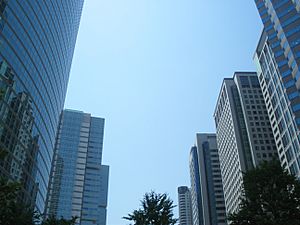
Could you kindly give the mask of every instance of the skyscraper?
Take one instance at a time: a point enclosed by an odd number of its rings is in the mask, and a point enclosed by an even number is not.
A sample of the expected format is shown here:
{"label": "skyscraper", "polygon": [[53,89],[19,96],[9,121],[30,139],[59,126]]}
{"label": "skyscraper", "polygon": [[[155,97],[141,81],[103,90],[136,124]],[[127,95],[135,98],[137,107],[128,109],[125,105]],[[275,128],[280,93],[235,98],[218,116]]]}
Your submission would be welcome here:
{"label": "skyscraper", "polygon": [[270,160],[277,157],[277,151],[265,103],[256,73],[250,72],[235,72],[234,78],[224,79],[217,103],[214,115],[216,126],[216,131],[221,171],[224,189],[225,204],[227,213],[237,212],[243,187],[243,173],[257,165],[261,162],[266,160]]}
{"label": "skyscraper", "polygon": [[180,186],[182,187],[178,187],[178,199],[179,217],[179,224],[182,225],[191,225],[192,223],[192,215],[191,200],[191,196],[189,188],[185,186]]}
{"label": "skyscraper", "polygon": [[190,154],[190,158],[189,162],[190,172],[191,187],[190,191],[191,193],[191,197],[192,217],[193,225],[201,225],[203,224],[203,220],[201,196],[200,177],[198,157],[198,153],[197,146],[193,146],[191,149]]}
{"label": "skyscraper", "polygon": [[300,177],[300,138],[299,134],[300,128],[300,96],[299,92],[300,88],[300,29],[300,13],[299,15],[300,2],[295,0],[286,0],[282,1],[270,0],[255,0],[256,4],[264,26],[264,31],[262,35],[256,51],[255,59],[258,69],[259,79],[263,89],[264,97],[268,107],[268,112],[272,121],[272,127],[275,137],[281,163],[283,167],[287,169],[292,173]]}
{"label": "skyscraper", "polygon": [[196,140],[197,151],[198,157],[199,167],[201,195],[200,200],[200,206],[199,210],[202,217],[202,223],[198,223],[201,225],[226,225],[226,214],[224,197],[220,166],[219,158],[216,139],[216,134],[210,134],[198,133]]}
{"label": "skyscraper", "polygon": [[78,111],[68,110],[64,110],[62,114],[55,149],[55,154],[51,176],[51,180],[49,190],[47,214],[56,216],[58,218],[63,217],[69,219],[73,216],[79,217],[79,225],[88,225],[92,224],[99,225],[106,225],[106,215],[108,188],[108,183],[109,167],[101,164],[102,158],[104,127],[104,119],[93,117],[89,114]]}
{"label": "skyscraper", "polygon": [[8,153],[5,159],[0,162],[0,174],[21,183],[23,188],[20,196],[23,201],[30,204],[43,214],[45,204],[57,127],[59,120],[59,115],[63,107],[75,43],[83,4],[83,0],[68,0],[64,1],[52,0],[43,1],[37,0],[0,0],[0,150]]}

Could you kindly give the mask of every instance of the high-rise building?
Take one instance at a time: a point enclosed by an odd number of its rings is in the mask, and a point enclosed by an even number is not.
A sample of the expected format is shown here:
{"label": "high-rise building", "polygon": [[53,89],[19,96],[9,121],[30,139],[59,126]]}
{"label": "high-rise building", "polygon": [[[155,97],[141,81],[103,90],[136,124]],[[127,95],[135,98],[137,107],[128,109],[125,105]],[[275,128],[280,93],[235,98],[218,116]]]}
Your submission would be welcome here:
{"label": "high-rise building", "polygon": [[55,148],[55,153],[49,190],[48,201],[47,214],[56,216],[58,218],[63,217],[69,219],[73,216],[79,217],[78,224],[83,225],[88,225],[92,224],[99,225],[106,225],[106,215],[108,188],[108,183],[109,167],[101,164],[102,156],[104,129],[104,119],[93,117],[89,114],[78,111],[68,110],[64,110],[62,114]]}
{"label": "high-rise building", "polygon": [[299,134],[300,130],[300,79],[300,11],[299,13],[300,3],[298,0],[255,0],[256,4],[264,26],[264,31],[262,35],[255,54],[255,59],[258,69],[259,79],[263,89],[264,97],[268,107],[268,112],[272,121],[271,122],[282,166],[300,178],[300,138]]}
{"label": "high-rise building", "polygon": [[182,187],[178,187],[178,199],[179,217],[179,224],[182,225],[191,225],[192,223],[192,217],[191,198],[191,194],[189,188],[185,186],[180,186]]}
{"label": "high-rise building", "polygon": [[265,103],[256,73],[250,72],[236,72],[233,78],[224,79],[217,103],[214,115],[216,126],[216,132],[221,171],[224,190],[225,204],[227,213],[232,213],[237,212],[243,188],[243,173],[256,166],[261,162],[273,159],[277,157],[277,151]]}
{"label": "high-rise building", "polygon": [[199,166],[198,157],[197,146],[193,146],[191,149],[190,154],[190,158],[189,163],[190,171],[191,189],[190,187],[191,197],[192,217],[193,225],[202,225],[203,223],[202,205],[201,202],[201,192],[200,181]]}
{"label": "high-rise building", "polygon": [[83,4],[83,0],[68,0],[64,1],[52,0],[43,1],[37,0],[0,0],[0,149],[8,154],[0,163],[0,175],[19,182],[22,184],[21,198],[25,203],[30,204],[40,212],[44,212],[52,158],[60,112],[63,108],[77,33]]}
{"label": "high-rise building", "polygon": [[222,180],[220,166],[218,151],[217,147],[216,134],[211,134],[199,133],[196,138],[196,142],[197,150],[200,179],[201,196],[200,201],[200,206],[199,210],[202,217],[202,223],[198,223],[201,225],[227,225],[226,217],[226,213],[224,197]]}

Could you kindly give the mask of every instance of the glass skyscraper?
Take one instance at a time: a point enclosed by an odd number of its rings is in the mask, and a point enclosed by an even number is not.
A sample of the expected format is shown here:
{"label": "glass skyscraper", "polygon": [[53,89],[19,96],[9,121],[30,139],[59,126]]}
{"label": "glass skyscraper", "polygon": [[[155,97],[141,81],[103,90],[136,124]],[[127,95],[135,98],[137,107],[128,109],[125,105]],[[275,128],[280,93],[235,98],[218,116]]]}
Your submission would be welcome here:
{"label": "glass skyscraper", "polygon": [[23,187],[21,197],[24,202],[29,203],[39,211],[43,213],[45,204],[57,127],[59,120],[59,115],[63,108],[75,43],[81,15],[83,0],[0,0],[0,150],[7,153],[6,159],[0,162],[0,174],[21,183]]}
{"label": "glass skyscraper", "polygon": [[191,149],[189,163],[190,173],[191,189],[190,187],[191,197],[192,217],[193,225],[202,225],[203,223],[202,203],[201,199],[202,199],[201,193],[200,180],[200,174],[198,157],[198,153],[197,146],[193,146]]}
{"label": "glass skyscraper", "polygon": [[79,217],[78,224],[83,225],[106,225],[106,215],[108,188],[108,183],[109,167],[101,164],[102,158],[104,127],[104,119],[92,117],[88,114],[78,111],[68,110],[64,110],[62,114],[56,143],[55,150],[55,156],[53,162],[53,166],[49,191],[47,209],[47,214],[56,216],[58,218],[63,217],[69,219],[73,216]]}
{"label": "glass skyscraper", "polygon": [[292,173],[300,177],[300,96],[299,92],[300,88],[300,19],[299,9],[300,5],[299,0],[255,0],[256,4],[264,26],[264,31],[256,51],[255,59],[258,69],[259,79],[262,87],[270,118],[273,132],[275,137],[281,164]]}

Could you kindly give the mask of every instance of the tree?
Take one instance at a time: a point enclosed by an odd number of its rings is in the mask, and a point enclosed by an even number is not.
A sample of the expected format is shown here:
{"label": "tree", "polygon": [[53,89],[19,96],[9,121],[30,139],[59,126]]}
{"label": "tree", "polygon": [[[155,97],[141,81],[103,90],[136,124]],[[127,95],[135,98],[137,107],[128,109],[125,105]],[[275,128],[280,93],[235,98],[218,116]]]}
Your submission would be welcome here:
{"label": "tree", "polygon": [[[18,198],[20,189],[21,189],[21,184],[17,182],[10,181],[5,178],[0,176],[0,225],[34,225],[38,224],[47,225],[75,225],[77,217],[73,217],[70,221],[63,218],[59,219],[52,217],[47,218],[44,222],[41,223],[42,216],[31,208],[23,204]],[[0,148],[0,160],[3,160],[8,153]]]}
{"label": "tree", "polygon": [[42,216],[31,208],[25,205],[19,201],[18,197],[18,193],[21,187],[19,183],[15,182],[11,182],[3,178],[0,178],[0,225],[34,225],[38,224],[47,225],[75,225],[77,217],[73,217],[70,221],[63,218],[57,220],[55,217],[51,216],[41,223]]}
{"label": "tree", "polygon": [[[10,181],[6,178],[0,176],[0,225],[35,225],[39,220],[40,216],[31,208],[26,206],[20,202],[18,198],[18,194],[21,188],[20,183]],[[0,148],[0,160],[4,160],[8,152],[4,149]]]}
{"label": "tree", "polygon": [[39,216],[34,210],[29,207],[27,207],[23,204],[18,201],[18,192],[21,187],[19,183],[15,182],[11,182],[6,179],[1,177],[0,180],[0,225],[32,225],[36,224],[39,220]]}
{"label": "tree", "polygon": [[0,147],[0,160],[3,160],[6,156],[8,153],[6,150]]}
{"label": "tree", "polygon": [[63,218],[59,219],[57,219],[53,216],[51,216],[47,218],[42,224],[43,225],[75,225],[77,218],[78,217],[72,217],[72,219],[71,220],[67,220]]}
{"label": "tree", "polygon": [[147,193],[145,194],[143,199],[141,202],[141,208],[137,210],[134,210],[132,214],[128,214],[128,216],[122,218],[124,219],[135,222],[134,223],[134,225],[173,225],[177,223],[177,219],[172,218],[174,215],[172,211],[176,206],[173,205],[173,201],[169,198],[167,194],[158,194],[152,191],[153,192]]}
{"label": "tree", "polygon": [[278,161],[263,162],[260,166],[244,174],[244,193],[241,202],[239,212],[229,215],[228,219],[232,225],[300,225],[300,183],[295,176],[291,175],[281,167]]}

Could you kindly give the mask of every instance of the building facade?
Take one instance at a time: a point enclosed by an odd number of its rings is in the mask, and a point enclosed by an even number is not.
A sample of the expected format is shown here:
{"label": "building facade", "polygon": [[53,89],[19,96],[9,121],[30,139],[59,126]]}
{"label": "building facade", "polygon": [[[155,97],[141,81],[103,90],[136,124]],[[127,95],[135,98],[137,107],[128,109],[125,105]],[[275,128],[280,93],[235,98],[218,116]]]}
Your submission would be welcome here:
{"label": "building facade", "polygon": [[76,38],[83,4],[83,0],[68,0],[64,1],[52,0],[43,1],[37,0],[0,0],[0,148],[7,153],[6,158],[0,162],[0,175],[22,183],[21,199],[26,203],[30,204],[40,212],[44,212],[52,158],[60,112],[63,108]]}
{"label": "building facade", "polygon": [[190,187],[191,197],[192,217],[193,225],[202,225],[203,223],[202,206],[201,202],[201,198],[200,175],[199,170],[198,155],[197,146],[193,146],[191,149],[190,154],[189,165],[190,169],[190,173],[191,189]]}
{"label": "building facade", "polygon": [[250,72],[238,72],[234,74],[234,78],[224,79],[217,103],[214,115],[216,126],[216,132],[222,177],[224,189],[225,204],[227,213],[232,213],[237,212],[243,188],[243,173],[256,166],[261,162],[277,158],[277,151],[265,103],[256,73]]}
{"label": "building facade", "polygon": [[180,186],[182,187],[178,187],[178,199],[179,217],[179,224],[182,225],[189,225],[193,224],[192,219],[192,213],[191,198],[191,194],[189,188],[185,186]]}
{"label": "building facade", "polygon": [[196,143],[198,156],[199,166],[200,181],[201,193],[201,208],[198,210],[202,210],[201,214],[203,218],[203,225],[227,225],[226,217],[226,213],[224,196],[222,180],[220,166],[220,164],[217,146],[216,135],[214,134],[210,134],[198,133],[196,139]]}
{"label": "building facade", "polygon": [[263,89],[265,100],[268,105],[268,112],[272,121],[272,127],[275,137],[281,163],[283,167],[287,169],[293,174],[300,177],[300,138],[299,134],[300,130],[300,93],[299,95],[300,86],[300,11],[299,13],[300,4],[298,0],[257,0],[255,1],[264,26],[264,31],[257,48],[255,56],[255,60],[258,70],[259,79]]}
{"label": "building facade", "polygon": [[47,215],[53,215],[58,218],[63,217],[69,219],[73,216],[78,216],[78,224],[83,225],[106,225],[106,219],[107,200],[108,190],[108,183],[109,167],[102,164],[103,134],[104,136],[104,119],[92,117],[88,114],[82,112],[69,110],[64,110],[62,114],[55,148],[55,153],[49,189],[47,209]]}

